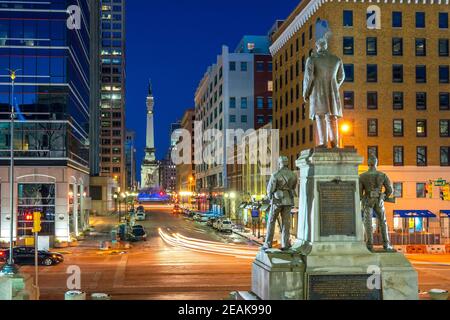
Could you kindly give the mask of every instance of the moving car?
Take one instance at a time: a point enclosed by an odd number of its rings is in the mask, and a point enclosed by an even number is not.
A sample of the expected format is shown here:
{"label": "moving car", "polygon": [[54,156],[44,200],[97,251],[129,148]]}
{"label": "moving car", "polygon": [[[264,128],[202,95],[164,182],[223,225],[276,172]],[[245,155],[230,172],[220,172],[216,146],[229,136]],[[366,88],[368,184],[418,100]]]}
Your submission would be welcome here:
{"label": "moving car", "polygon": [[139,225],[136,225],[132,227],[132,231],[130,235],[130,241],[136,242],[141,241],[147,241],[147,234],[143,226]]}
{"label": "moving car", "polygon": [[[34,265],[35,261],[35,251],[34,247],[17,247],[13,249],[13,256],[14,262],[18,265]],[[58,253],[41,250],[42,251],[38,251],[38,262],[40,265],[49,266],[56,265],[63,262],[64,258],[62,254]],[[7,250],[0,251],[0,262],[7,262],[9,255],[9,249]]]}
{"label": "moving car", "polygon": [[136,221],[145,221],[146,219],[146,213],[142,212],[138,212],[136,215]]}
{"label": "moving car", "polygon": [[173,214],[182,214],[183,212],[181,208],[177,205],[176,204],[173,208]]}

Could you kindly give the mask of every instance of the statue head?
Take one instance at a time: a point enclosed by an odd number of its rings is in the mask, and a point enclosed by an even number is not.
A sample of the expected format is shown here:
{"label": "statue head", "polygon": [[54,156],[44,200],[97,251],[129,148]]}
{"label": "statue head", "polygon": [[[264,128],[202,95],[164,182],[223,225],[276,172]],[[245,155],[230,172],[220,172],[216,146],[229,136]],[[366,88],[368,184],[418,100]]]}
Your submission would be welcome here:
{"label": "statue head", "polygon": [[372,154],[372,155],[369,156],[368,163],[369,168],[374,168],[376,169],[378,165],[378,160],[376,156]]}
{"label": "statue head", "polygon": [[281,156],[278,161],[279,168],[281,169],[289,166],[289,161],[288,157],[284,156]]}
{"label": "statue head", "polygon": [[320,38],[316,43],[316,48],[318,53],[324,52],[328,50],[328,42],[326,38]]}

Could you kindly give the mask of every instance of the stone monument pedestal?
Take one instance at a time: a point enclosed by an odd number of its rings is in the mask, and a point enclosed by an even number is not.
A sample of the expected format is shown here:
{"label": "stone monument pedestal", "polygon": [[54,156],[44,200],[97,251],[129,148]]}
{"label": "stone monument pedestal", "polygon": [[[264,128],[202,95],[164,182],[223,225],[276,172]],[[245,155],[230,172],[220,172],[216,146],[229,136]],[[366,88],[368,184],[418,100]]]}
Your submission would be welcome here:
{"label": "stone monument pedestal", "polygon": [[0,301],[31,300],[37,300],[37,295],[36,290],[33,285],[33,278],[28,275],[17,275],[10,277],[8,276],[0,277]]}
{"label": "stone monument pedestal", "polygon": [[260,252],[253,265],[253,273],[252,290],[254,295],[263,300],[418,300],[418,274],[404,255],[394,252],[372,252],[367,249],[364,239],[364,229],[360,204],[358,167],[364,160],[354,149],[311,149],[303,152],[296,164],[300,171],[300,195],[298,240],[294,245],[291,253],[272,251]]}

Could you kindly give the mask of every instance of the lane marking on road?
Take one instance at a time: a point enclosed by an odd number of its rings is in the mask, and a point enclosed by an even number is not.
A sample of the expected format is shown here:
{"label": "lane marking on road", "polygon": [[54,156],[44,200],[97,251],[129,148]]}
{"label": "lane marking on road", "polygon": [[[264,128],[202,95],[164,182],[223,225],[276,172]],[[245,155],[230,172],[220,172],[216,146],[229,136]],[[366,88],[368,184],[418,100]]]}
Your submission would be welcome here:
{"label": "lane marking on road", "polygon": [[118,263],[116,271],[114,277],[114,281],[113,286],[114,288],[119,287],[124,281],[125,279],[126,265],[127,267],[128,257],[127,255],[123,255],[121,258],[120,262]]}

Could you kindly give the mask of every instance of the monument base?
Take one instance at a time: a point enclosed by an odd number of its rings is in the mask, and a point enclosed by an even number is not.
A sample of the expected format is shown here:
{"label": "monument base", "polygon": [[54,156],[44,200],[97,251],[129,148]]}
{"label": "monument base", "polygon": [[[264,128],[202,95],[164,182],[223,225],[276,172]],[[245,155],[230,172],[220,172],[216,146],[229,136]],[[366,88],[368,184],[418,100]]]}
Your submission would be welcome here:
{"label": "monument base", "polygon": [[28,275],[18,275],[10,277],[8,276],[0,277],[0,301],[10,301],[33,300],[37,300],[37,294],[36,290],[33,285],[33,278]]}
{"label": "monument base", "polygon": [[336,245],[330,244],[329,246],[322,244],[321,249],[315,250],[308,256],[293,253],[271,252],[259,252],[253,265],[252,282],[252,292],[243,292],[235,293],[234,297],[238,300],[418,300],[419,291],[416,271],[403,254],[387,252],[370,252],[366,249],[362,250],[353,244],[345,250],[339,250],[333,254]]}

